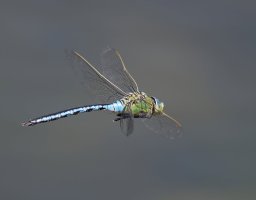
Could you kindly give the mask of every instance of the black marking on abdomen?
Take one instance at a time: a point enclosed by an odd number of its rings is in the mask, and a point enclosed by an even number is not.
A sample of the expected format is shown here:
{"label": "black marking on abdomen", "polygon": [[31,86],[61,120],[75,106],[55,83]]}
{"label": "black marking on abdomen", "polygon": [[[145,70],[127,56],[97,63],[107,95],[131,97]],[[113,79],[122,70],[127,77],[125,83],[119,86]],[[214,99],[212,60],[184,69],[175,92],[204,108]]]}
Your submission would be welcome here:
{"label": "black marking on abdomen", "polygon": [[[76,114],[80,113],[80,111],[75,111],[75,113],[74,111],[72,115],[78,115]],[[67,116],[63,116],[66,117],[70,115],[65,115]]]}
{"label": "black marking on abdomen", "polygon": [[86,112],[90,112],[94,110],[91,108],[90,108],[86,110]]}
{"label": "black marking on abdomen", "polygon": [[72,115],[76,115],[83,112],[88,112],[100,110],[105,110],[106,108],[104,107],[108,104],[99,104],[97,105],[91,105],[80,107],[73,108],[58,112],[40,117],[30,120],[26,122],[22,123],[22,126],[32,126],[38,124],[52,121],[57,120],[61,118],[64,118]]}

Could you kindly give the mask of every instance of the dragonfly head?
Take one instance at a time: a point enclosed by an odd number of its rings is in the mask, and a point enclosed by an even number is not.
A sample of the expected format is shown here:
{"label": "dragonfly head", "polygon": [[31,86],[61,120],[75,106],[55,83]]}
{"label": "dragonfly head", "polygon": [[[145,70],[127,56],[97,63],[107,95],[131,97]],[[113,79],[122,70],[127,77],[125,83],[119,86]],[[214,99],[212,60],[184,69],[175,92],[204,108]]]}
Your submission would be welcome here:
{"label": "dragonfly head", "polygon": [[155,106],[154,112],[157,113],[162,113],[164,108],[164,103],[162,102],[158,99],[154,97],[150,97],[153,99]]}

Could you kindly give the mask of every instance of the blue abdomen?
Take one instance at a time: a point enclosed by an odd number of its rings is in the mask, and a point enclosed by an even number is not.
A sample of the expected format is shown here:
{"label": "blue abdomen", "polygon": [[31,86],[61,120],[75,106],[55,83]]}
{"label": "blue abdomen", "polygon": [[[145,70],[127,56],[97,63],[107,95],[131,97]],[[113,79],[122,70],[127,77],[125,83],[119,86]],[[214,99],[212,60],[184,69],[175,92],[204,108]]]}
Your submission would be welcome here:
{"label": "blue abdomen", "polygon": [[117,100],[117,101],[111,104],[105,105],[105,108],[110,111],[119,113],[123,111],[124,107],[124,105],[120,102],[122,101]]}

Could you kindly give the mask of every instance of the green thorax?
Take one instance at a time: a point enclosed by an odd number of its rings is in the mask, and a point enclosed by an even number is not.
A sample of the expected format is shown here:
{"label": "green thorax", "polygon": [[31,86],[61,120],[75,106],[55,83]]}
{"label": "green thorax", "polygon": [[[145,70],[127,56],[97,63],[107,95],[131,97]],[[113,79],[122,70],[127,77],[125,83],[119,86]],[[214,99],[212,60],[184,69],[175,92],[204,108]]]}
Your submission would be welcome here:
{"label": "green thorax", "polygon": [[154,106],[154,102],[152,98],[148,96],[144,93],[131,93],[125,97],[121,99],[125,106],[125,112],[133,113],[131,114],[135,117],[149,117],[153,114]]}

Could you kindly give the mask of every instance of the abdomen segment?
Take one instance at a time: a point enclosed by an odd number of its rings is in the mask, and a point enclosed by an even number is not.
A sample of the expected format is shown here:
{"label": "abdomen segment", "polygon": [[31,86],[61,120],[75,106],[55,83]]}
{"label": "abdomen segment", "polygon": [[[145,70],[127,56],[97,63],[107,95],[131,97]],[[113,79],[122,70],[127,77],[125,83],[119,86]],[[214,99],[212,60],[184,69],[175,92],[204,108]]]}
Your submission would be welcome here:
{"label": "abdomen segment", "polygon": [[102,110],[106,110],[106,106],[109,106],[106,104],[100,104],[96,105],[92,105],[80,107],[70,109],[58,112],[40,117],[30,120],[26,122],[22,123],[22,126],[32,126],[37,124],[42,123],[48,122],[60,119],[60,118],[64,118],[69,116],[79,114],[79,113],[95,111]]}

